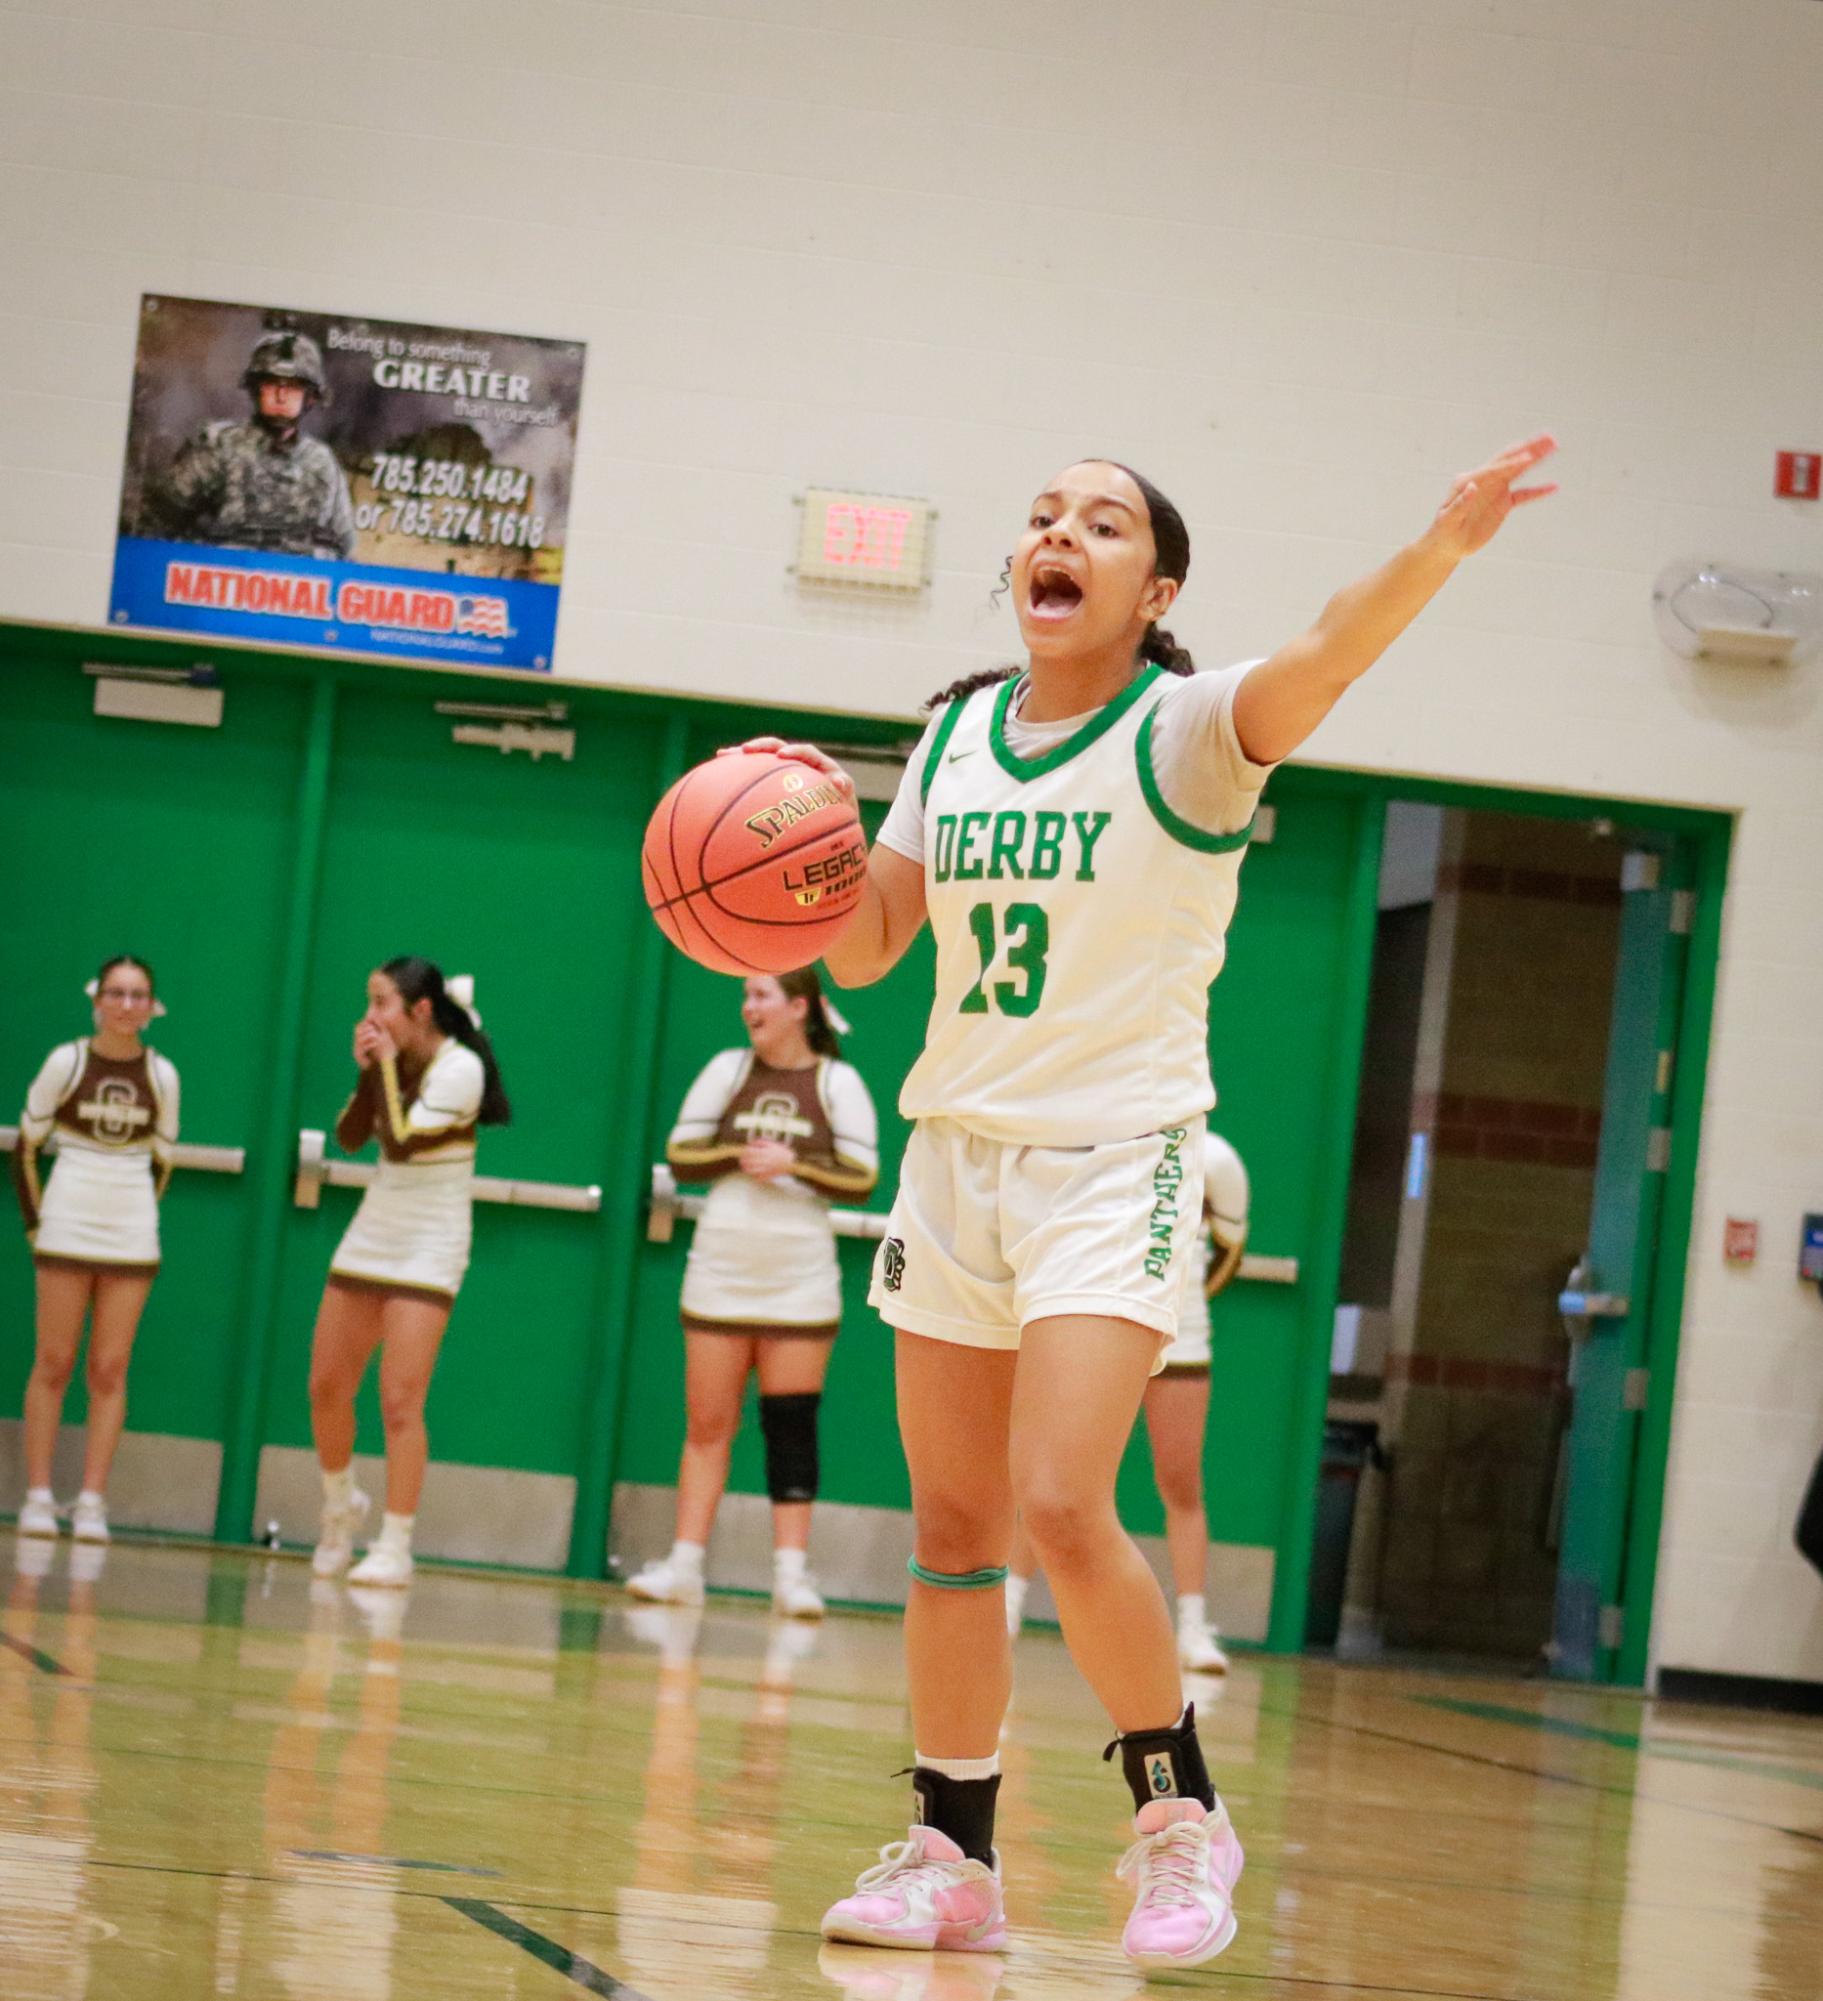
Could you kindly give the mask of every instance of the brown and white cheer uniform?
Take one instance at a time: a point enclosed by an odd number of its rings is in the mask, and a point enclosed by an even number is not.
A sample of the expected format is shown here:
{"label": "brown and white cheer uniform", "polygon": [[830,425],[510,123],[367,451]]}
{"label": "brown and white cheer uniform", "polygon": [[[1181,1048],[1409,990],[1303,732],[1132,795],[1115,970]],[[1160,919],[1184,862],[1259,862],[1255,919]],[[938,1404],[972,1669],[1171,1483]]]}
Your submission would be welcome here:
{"label": "brown and white cheer uniform", "polygon": [[[691,1085],[667,1145],[667,1159],[680,1179],[712,1184],[688,1257],[681,1301],[681,1316],[687,1327],[749,1335],[834,1335],[840,1326],[841,1300],[835,1234],[827,1209],[832,1200],[864,1198],[878,1181],[877,1116],[859,1072],[845,1062],[824,1057],[806,1069],[778,1069],[762,1062],[750,1048],[731,1048],[716,1055]],[[739,1171],[739,1154],[751,1141],[779,1140],[793,1147],[797,1161],[791,1174],[762,1181]]]}
{"label": "brown and white cheer uniform", "polygon": [[[169,1060],[150,1048],[126,1059],[99,1055],[85,1037],[53,1049],[31,1086],[21,1117],[13,1164],[15,1185],[36,1264],[109,1274],[151,1276],[160,1264],[158,1203],[169,1177],[179,1118],[179,1075]],[[38,1159],[54,1136],[57,1158],[48,1180],[41,1182]]]}
{"label": "brown and white cheer uniform", "polygon": [[450,1302],[459,1290],[469,1259],[477,1117],[484,1093],[485,1071],[479,1055],[453,1038],[446,1038],[424,1067],[405,1059],[379,1059],[362,1071],[354,1093],[336,1122],[336,1141],[350,1154],[377,1135],[381,1150],[379,1170],[335,1252],[329,1275],[330,1284]]}

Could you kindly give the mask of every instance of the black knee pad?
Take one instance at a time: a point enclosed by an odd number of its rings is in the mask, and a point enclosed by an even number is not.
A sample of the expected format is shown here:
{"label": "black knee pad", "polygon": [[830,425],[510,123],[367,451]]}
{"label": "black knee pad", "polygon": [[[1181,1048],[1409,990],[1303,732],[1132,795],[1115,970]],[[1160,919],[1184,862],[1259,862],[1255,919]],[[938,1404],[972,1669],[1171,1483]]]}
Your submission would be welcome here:
{"label": "black knee pad", "polygon": [[765,1446],[768,1495],[773,1502],[807,1502],[816,1499],[819,1481],[817,1422],[820,1392],[760,1396],[759,1407]]}

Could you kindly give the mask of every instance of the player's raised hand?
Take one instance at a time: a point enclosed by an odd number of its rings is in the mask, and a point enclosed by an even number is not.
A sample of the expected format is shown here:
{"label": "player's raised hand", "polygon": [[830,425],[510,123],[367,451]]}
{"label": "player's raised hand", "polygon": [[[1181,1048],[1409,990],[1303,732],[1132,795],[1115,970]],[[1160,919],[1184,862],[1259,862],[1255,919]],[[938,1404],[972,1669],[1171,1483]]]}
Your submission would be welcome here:
{"label": "player's raised hand", "polygon": [[1457,476],[1425,539],[1442,552],[1457,559],[1477,552],[1493,538],[1514,508],[1545,498],[1558,490],[1556,483],[1514,484],[1556,449],[1556,440],[1551,434],[1541,434],[1508,448],[1475,471]]}

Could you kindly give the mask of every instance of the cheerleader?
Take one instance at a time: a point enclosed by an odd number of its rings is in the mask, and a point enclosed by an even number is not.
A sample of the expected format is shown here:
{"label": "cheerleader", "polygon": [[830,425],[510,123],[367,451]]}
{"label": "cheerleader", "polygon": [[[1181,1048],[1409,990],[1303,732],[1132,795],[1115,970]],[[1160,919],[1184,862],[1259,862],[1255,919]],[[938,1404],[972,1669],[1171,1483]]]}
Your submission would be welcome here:
{"label": "cheerleader", "polygon": [[323,1513],[312,1569],[323,1578],[348,1570],[356,1530],[370,1503],[352,1482],[356,1393],[376,1347],[381,1351],[380,1388],[386,1443],[386,1507],[381,1535],[349,1574],[352,1584],[404,1587],[412,1573],[411,1537],[429,1450],[423,1410],[440,1343],[469,1259],[472,1185],[477,1126],[508,1124],[511,1111],[489,1041],[436,965],[419,956],[392,958],[368,977],[366,1011],[354,1029],[357,1086],[336,1123],[336,1142],[350,1154],[377,1136],[381,1151],[380,1169],[334,1255],[315,1328],[309,1387],[313,1434],[323,1479]]}
{"label": "cheerleader", "polygon": [[686,1352],[686,1436],[680,1463],[675,1539],[670,1556],[650,1562],[628,1584],[633,1595],[658,1602],[701,1605],[705,1551],[726,1480],[747,1380],[756,1371],[774,1537],[773,1610],[789,1617],[820,1618],[825,1605],[806,1563],[810,1520],[818,1483],[817,1411],[840,1314],[840,1283],[829,1201],[865,1197],[877,1180],[877,1118],[867,1087],[852,1066],[839,1060],[838,1021],[813,969],[746,980],[741,1012],[750,1046],[720,1051],[691,1085],[667,1145],[667,1159],[681,1178],[712,1184],[686,1266],[681,1305]]}
{"label": "cheerleader", "polygon": [[[29,1089],[13,1159],[14,1180],[36,1271],[36,1347],[23,1410],[28,1492],[17,1522],[20,1535],[55,1536],[59,1527],[51,1489],[53,1451],[66,1391],[88,1319],[88,1416],[82,1487],[73,1511],[72,1532],[81,1542],[104,1543],[109,1539],[104,1490],[126,1416],[126,1373],[139,1321],[160,1261],[158,1204],[168,1180],[178,1128],[179,1078],[172,1063],[140,1040],[148,1021],[164,1014],[148,964],[122,954],[106,961],[86,990],[93,1002],[95,1033],[54,1048]],[[55,1134],[58,1161],[41,1188],[39,1155]]]}
{"label": "cheerleader", "polygon": [[[1245,1167],[1235,1149],[1215,1133],[1205,1131],[1202,1224],[1184,1264],[1175,1334],[1164,1351],[1162,1369],[1145,1387],[1143,1403],[1156,1485],[1165,1510],[1167,1547],[1175,1586],[1178,1660],[1186,1672],[1224,1674],[1230,1665],[1206,1610],[1205,1579],[1208,1545],[1202,1467],[1210,1393],[1211,1339],[1209,1303],[1238,1272],[1248,1231],[1249,1185]],[[1007,1624],[1011,1634],[1019,1632],[1026,1594],[1037,1566],[1031,1540],[1022,1526],[1015,1533],[1006,1588]]]}

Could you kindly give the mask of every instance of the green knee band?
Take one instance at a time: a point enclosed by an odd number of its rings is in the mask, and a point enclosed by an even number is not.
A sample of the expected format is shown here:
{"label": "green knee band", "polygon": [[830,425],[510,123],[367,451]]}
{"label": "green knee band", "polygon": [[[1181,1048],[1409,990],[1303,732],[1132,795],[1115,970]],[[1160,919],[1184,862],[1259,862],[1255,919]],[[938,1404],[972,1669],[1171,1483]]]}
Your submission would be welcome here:
{"label": "green knee band", "polygon": [[921,1565],[915,1557],[908,1558],[907,1569],[912,1578],[931,1587],[967,1591],[991,1589],[1003,1584],[1008,1574],[1007,1565],[982,1568],[968,1573],[949,1574],[932,1571]]}

